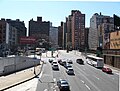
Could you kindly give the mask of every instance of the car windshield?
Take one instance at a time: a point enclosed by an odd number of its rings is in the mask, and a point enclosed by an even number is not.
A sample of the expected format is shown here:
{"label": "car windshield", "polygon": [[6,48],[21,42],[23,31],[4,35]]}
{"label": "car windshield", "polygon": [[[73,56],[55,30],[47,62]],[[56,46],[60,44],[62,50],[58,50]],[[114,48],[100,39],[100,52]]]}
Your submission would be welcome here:
{"label": "car windshield", "polygon": [[58,65],[53,65],[56,67],[58,67]]}
{"label": "car windshield", "polygon": [[73,71],[73,69],[69,69],[69,71]]}
{"label": "car windshield", "polygon": [[67,81],[61,81],[61,84],[68,84]]}

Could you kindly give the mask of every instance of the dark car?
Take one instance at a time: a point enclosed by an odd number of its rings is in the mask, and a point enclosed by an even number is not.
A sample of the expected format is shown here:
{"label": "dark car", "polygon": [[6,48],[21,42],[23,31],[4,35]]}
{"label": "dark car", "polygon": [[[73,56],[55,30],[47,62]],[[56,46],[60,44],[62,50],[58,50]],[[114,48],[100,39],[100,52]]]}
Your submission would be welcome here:
{"label": "dark car", "polygon": [[81,59],[77,59],[76,62],[80,64],[84,64],[84,61]]}
{"label": "dark car", "polygon": [[62,61],[62,65],[65,66],[66,66],[66,61]]}
{"label": "dark car", "polygon": [[53,61],[53,59],[49,59],[49,62],[52,63]]}
{"label": "dark car", "polygon": [[73,68],[68,68],[66,71],[67,74],[70,75],[74,75],[74,71]]}
{"label": "dark car", "polygon": [[53,70],[59,70],[58,64],[53,64],[52,67]]}
{"label": "dark car", "polygon": [[68,82],[66,80],[60,79],[61,80],[57,81],[57,86],[59,87],[60,91],[70,91],[70,88]]}
{"label": "dark car", "polygon": [[107,73],[112,74],[112,70],[110,68],[104,67],[103,66],[102,71]]}
{"label": "dark car", "polygon": [[62,61],[61,59],[58,59],[58,60],[59,65]]}

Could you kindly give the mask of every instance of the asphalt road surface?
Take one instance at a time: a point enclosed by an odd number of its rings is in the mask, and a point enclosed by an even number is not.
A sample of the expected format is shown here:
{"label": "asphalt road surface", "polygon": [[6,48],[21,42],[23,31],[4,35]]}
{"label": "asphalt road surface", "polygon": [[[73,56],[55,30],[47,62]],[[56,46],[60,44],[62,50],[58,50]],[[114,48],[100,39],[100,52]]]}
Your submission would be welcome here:
{"label": "asphalt road surface", "polygon": [[61,59],[65,60],[70,59],[74,62],[73,63],[72,66],[75,72],[75,75],[68,75],[66,72],[66,68],[60,65],[59,66],[59,71],[56,71],[52,70],[52,65],[47,61],[49,60],[46,60],[46,64],[43,67],[42,75],[40,79],[40,80],[37,85],[37,90],[35,91],[59,91],[59,89],[56,84],[56,82],[60,79],[66,79],[70,85],[70,90],[73,91],[119,91],[119,76],[116,74],[115,73],[111,74],[107,74],[103,72],[102,71],[102,70],[95,68],[85,63],[85,65],[81,65],[77,63],[76,64],[76,59],[79,58],[83,58],[85,62],[85,60],[83,56],[78,56],[71,54],[73,53],[68,53],[61,51],[59,53],[59,58],[57,58],[53,59],[56,60],[60,58]]}

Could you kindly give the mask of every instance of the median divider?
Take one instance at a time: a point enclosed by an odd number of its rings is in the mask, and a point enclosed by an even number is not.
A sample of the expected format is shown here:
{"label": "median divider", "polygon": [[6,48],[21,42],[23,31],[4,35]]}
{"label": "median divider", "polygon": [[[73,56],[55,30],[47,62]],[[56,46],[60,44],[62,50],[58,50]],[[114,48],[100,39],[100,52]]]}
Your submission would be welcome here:
{"label": "median divider", "polygon": [[15,86],[30,80],[34,78],[40,74],[43,66],[43,62],[41,61],[40,60],[40,65],[36,65],[35,67],[30,67],[32,68],[27,69],[17,72],[14,73],[6,76],[1,76],[0,79],[0,91],[3,91]]}

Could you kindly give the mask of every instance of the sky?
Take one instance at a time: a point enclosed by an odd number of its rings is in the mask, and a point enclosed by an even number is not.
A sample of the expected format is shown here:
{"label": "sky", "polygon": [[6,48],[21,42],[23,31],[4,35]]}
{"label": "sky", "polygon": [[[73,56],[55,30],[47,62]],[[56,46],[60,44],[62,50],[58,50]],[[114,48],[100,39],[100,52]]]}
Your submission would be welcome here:
{"label": "sky", "polygon": [[120,16],[120,1],[88,1],[90,0],[84,1],[74,1],[68,0],[64,1],[60,0],[58,1],[52,0],[54,1],[48,0],[49,1],[45,0],[43,1],[37,0],[0,0],[0,19],[2,18],[16,20],[16,19],[20,19],[20,20],[25,22],[25,25],[28,30],[28,23],[32,17],[35,21],[37,20],[37,16],[41,16],[43,21],[48,21],[52,22],[52,25],[56,27],[60,26],[61,21],[65,22],[65,18],[71,15],[71,10],[77,10],[81,11],[81,13],[85,14],[85,26],[88,27],[90,26],[90,19],[94,13],[102,13],[102,15],[107,15],[112,17],[114,13],[115,14],[119,16]]}

